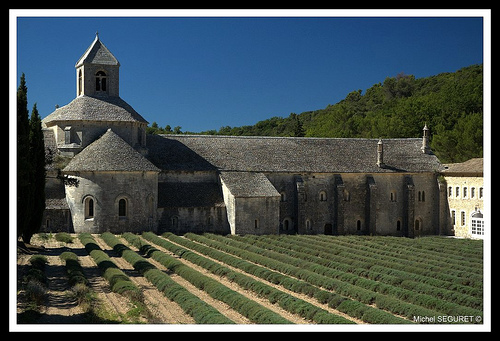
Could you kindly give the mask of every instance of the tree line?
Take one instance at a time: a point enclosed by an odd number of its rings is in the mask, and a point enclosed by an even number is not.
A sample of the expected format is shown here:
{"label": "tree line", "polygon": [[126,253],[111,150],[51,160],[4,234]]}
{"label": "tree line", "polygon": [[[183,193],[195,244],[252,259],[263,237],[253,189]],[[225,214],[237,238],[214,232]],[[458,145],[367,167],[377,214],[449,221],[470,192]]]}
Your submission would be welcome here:
{"label": "tree line", "polygon": [[[383,82],[375,84],[364,92],[359,89],[348,93],[344,99],[323,109],[303,112],[299,114],[292,113],[287,117],[275,116],[252,125],[237,127],[224,126],[219,129],[201,132],[200,134],[246,136],[295,136],[349,138],[402,138],[421,137],[423,125],[427,124],[431,131],[431,148],[443,163],[462,162],[471,158],[483,156],[483,64],[467,66],[453,73],[443,73],[433,76],[416,79],[414,75],[399,74],[394,77],[387,77]],[[162,129],[153,121],[153,126],[148,128],[148,133],[174,133],[171,129]],[[175,133],[181,133],[179,126]]]}

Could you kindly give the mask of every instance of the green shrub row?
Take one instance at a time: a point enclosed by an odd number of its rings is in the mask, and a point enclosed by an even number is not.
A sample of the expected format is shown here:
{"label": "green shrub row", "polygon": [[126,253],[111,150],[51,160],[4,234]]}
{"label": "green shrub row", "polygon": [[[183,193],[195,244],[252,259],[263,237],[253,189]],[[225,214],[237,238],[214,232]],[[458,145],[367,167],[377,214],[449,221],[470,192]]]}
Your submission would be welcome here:
{"label": "green shrub row", "polygon": [[46,256],[40,255],[34,255],[30,257],[29,261],[31,265],[23,279],[25,282],[36,281],[46,286],[47,280],[45,273],[45,266],[48,261]]}
{"label": "green shrub row", "polygon": [[[225,245],[223,250],[273,269],[306,281],[312,284],[351,298],[366,304],[376,304],[377,299],[390,298],[384,308],[393,313],[397,313],[403,306],[406,313],[401,315],[411,320],[414,315],[427,316],[435,316],[444,314],[455,315],[453,314],[481,316],[483,312],[443,301],[428,295],[415,294],[408,290],[401,296],[395,296],[401,293],[401,289],[388,286],[382,286],[375,281],[370,281],[362,279],[353,284],[342,280],[333,278],[310,271],[317,269],[318,265],[313,263],[302,263],[301,267],[294,265],[296,258],[280,254],[268,249],[264,249],[242,242],[235,240],[234,236],[224,237],[211,234],[204,234],[214,240],[218,240]],[[362,288],[360,284],[371,289]],[[417,303],[411,303],[407,300],[412,300]],[[377,292],[372,289],[381,289]]]}
{"label": "green shrub row", "polygon": [[373,239],[369,244],[375,247],[386,247],[386,245],[395,250],[402,247],[406,249],[412,254],[423,257],[429,255],[434,258],[439,259],[444,252],[448,259],[458,264],[465,264],[472,268],[477,261],[482,261],[483,255],[483,246],[481,240],[462,239],[458,239],[439,236],[426,236],[421,238],[406,238],[400,243],[397,238],[393,239],[387,239],[382,237]]}
{"label": "green shrub row", "polygon": [[45,272],[45,267],[48,261],[45,255],[34,255],[30,257],[29,261],[31,265],[23,279],[23,286],[28,303],[29,308],[26,313],[27,316],[31,314],[28,311],[38,312],[44,303],[46,297],[47,285],[47,278]]}
{"label": "green shrub row", "polygon": [[[263,279],[282,286],[294,292],[303,293],[315,298],[319,303],[326,304],[330,307],[338,310],[350,316],[360,319],[365,322],[370,323],[398,324],[411,322],[396,316],[390,313],[351,299],[336,293],[324,290],[314,285],[314,278],[310,277],[305,281],[268,269],[265,264],[272,266],[273,261],[261,257],[242,250],[235,249],[218,241],[194,234],[189,233],[184,236],[194,241],[210,246],[204,249],[200,248],[204,245],[198,244],[197,250],[237,268]],[[288,271],[290,275],[294,276],[295,272],[289,266]],[[227,253],[237,254],[238,257],[231,256]],[[275,266],[284,271],[285,266],[281,267]],[[167,233],[167,237],[171,238],[173,235]],[[220,252],[214,249],[219,249],[225,252]],[[255,264],[255,263],[262,264],[264,267]],[[342,306],[341,302],[346,302]]]}
{"label": "green shrub row", "polygon": [[[385,238],[383,242],[389,245],[375,244],[368,239],[357,236],[359,238],[344,238],[344,236],[335,239],[325,238],[329,236],[305,236],[305,239],[312,241],[319,247],[321,245],[333,253],[348,257],[354,255],[367,257],[372,259],[396,263],[399,269],[404,269],[422,275],[428,275],[445,280],[451,280],[458,284],[471,285],[482,283],[482,267],[477,267],[477,262],[470,263],[463,260],[457,261],[435,254],[434,255],[416,250],[412,250],[406,245],[404,237],[400,245],[396,243],[397,239],[392,242],[390,237]],[[466,262],[470,266],[465,266]]]}
{"label": "green shrub row", "polygon": [[65,262],[66,269],[68,277],[68,282],[71,287],[77,284],[82,284],[86,286],[89,284],[88,280],[84,274],[77,255],[74,252],[66,251],[61,253],[59,257]]}
{"label": "green shrub row", "polygon": [[[340,270],[354,272],[359,272],[362,276],[370,277],[383,276],[383,278],[376,278],[376,280],[381,280],[389,284],[398,284],[405,280],[410,280],[421,283],[427,284],[431,286],[471,296],[482,301],[482,280],[473,287],[468,279],[432,272],[426,269],[424,274],[415,273],[414,266],[402,265],[400,261],[404,260],[405,255],[400,253],[398,258],[384,257],[378,257],[371,252],[367,251],[362,253],[356,252],[353,247],[342,246],[339,239],[334,239],[327,243],[327,236],[322,236],[323,239],[316,238],[312,240],[311,236],[300,236],[304,238],[297,238],[294,236],[281,236],[277,240],[282,241],[281,246],[288,247],[298,251],[306,252],[308,254],[322,258],[322,264],[331,267],[335,266]],[[402,250],[401,246],[384,246]]]}
{"label": "green shrub row", "polygon": [[92,235],[88,233],[81,233],[78,237],[91,257],[98,266],[102,273],[104,278],[109,282],[112,291],[123,295],[133,300],[141,302],[143,301],[142,292],[130,279],[110,258],[96,243]]}
{"label": "green shrub row", "polygon": [[[290,324],[292,323],[278,314],[222,284],[216,280],[204,275],[163,252],[149,245],[144,245],[140,238],[130,233],[123,234],[128,242],[134,245],[169,269],[182,277],[198,288],[207,292],[210,296],[227,304],[232,308],[255,323],[262,324]],[[188,251],[182,248],[176,251],[181,254]]]}
{"label": "green shrub row", "polygon": [[[331,283],[338,288],[339,286],[352,293],[349,296],[354,298],[352,288],[346,286],[346,284],[367,290],[368,292],[359,291],[357,299],[363,302],[371,296],[373,301],[379,294],[387,295],[405,302],[413,304],[442,313],[450,315],[460,315],[477,316],[482,315],[482,311],[471,307],[463,306],[453,302],[445,300],[445,297],[434,296],[424,293],[399,287],[373,280],[364,278],[353,274],[326,267],[318,263],[302,259],[308,256],[300,252],[287,249],[260,240],[259,236],[247,236],[243,237],[233,236],[229,239],[237,240],[244,245],[247,249],[260,254],[263,254],[276,260],[301,268],[306,268],[311,271],[325,277],[329,278]],[[343,283],[335,282],[337,280]]]}
{"label": "green shrub row", "polygon": [[101,238],[137,270],[161,292],[168,298],[176,303],[188,314],[193,317],[196,323],[203,324],[232,324],[235,323],[222,314],[216,309],[205,302],[174,281],[165,273],[158,269],[141,256],[124,245],[121,242],[117,237],[108,232],[102,234]]}
{"label": "green shrub row", "polygon": [[[228,278],[231,281],[236,283],[245,289],[254,291],[260,296],[268,299],[272,304],[276,303],[281,307],[291,313],[297,314],[316,323],[336,324],[345,323],[352,323],[351,321],[320,308],[301,299],[295,297],[244,274],[232,270],[227,267],[220,264],[189,250],[182,249],[166,240],[157,236],[150,232],[146,232],[141,235],[149,241],[166,249],[173,252],[181,253],[183,258],[206,269],[219,276]],[[221,260],[223,253],[193,242],[187,239],[178,237],[169,233],[168,238],[174,242],[195,250],[215,259]],[[233,257],[225,254],[226,258]]]}
{"label": "green shrub row", "polygon": [[[293,264],[301,267],[301,260],[305,261],[309,266],[310,262],[318,265],[312,270],[318,273],[334,278],[338,278],[371,290],[383,292],[391,293],[399,297],[410,295],[407,290],[417,293],[428,295],[432,297],[439,297],[440,301],[444,300],[453,304],[443,309],[458,309],[454,304],[466,307],[482,310],[482,298],[475,297],[455,291],[442,288],[423,283],[419,283],[413,280],[411,276],[404,276],[400,273],[403,277],[399,277],[379,272],[373,269],[374,262],[366,266],[369,269],[364,269],[356,267],[347,259],[337,256],[331,256],[325,252],[318,251],[317,248],[311,249],[307,246],[291,238],[287,238],[282,241],[275,238],[269,238],[264,236],[260,236],[253,238],[245,238],[240,241],[248,241],[253,245],[263,248],[270,248],[274,251],[290,256],[298,260]],[[327,268],[334,270],[328,272]],[[392,287],[400,288],[400,290],[394,289]],[[436,309],[435,307],[427,307],[429,308]]]}

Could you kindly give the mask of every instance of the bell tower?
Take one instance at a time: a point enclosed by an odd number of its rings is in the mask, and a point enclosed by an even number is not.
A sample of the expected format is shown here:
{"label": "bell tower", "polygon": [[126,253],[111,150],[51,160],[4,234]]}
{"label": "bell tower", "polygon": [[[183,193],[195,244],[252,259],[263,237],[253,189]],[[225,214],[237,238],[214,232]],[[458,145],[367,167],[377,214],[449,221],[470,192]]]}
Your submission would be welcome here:
{"label": "bell tower", "polygon": [[119,97],[119,71],[120,63],[108,49],[100,40],[97,31],[95,39],[80,58],[75,65],[76,71],[77,86],[76,87],[77,97],[82,95],[91,96],[108,96]]}

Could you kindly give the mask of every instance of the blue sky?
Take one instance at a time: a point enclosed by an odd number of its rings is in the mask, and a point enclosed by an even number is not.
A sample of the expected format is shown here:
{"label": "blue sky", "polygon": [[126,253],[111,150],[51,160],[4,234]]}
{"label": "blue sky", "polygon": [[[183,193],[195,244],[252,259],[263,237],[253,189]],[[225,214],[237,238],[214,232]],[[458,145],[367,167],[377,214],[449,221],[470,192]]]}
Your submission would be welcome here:
{"label": "blue sky", "polygon": [[[70,17],[47,17],[44,11],[44,17],[26,17],[19,13],[17,19],[17,85],[22,71],[26,76],[30,111],[35,101],[43,118],[51,113],[57,105],[66,105],[76,97],[75,63],[92,42],[97,30],[101,40],[120,62],[120,96],[151,123],[155,121],[161,126],[181,126],[183,131],[198,132],[228,126],[250,125],[268,118],[324,108],[341,100],[352,90],[365,89],[401,72],[420,78],[444,72],[453,72],[463,67],[483,62],[483,17],[362,17],[334,17],[303,17],[81,17],[77,11]],[[163,12],[147,12],[155,16]],[[125,14],[135,15],[133,11]]]}

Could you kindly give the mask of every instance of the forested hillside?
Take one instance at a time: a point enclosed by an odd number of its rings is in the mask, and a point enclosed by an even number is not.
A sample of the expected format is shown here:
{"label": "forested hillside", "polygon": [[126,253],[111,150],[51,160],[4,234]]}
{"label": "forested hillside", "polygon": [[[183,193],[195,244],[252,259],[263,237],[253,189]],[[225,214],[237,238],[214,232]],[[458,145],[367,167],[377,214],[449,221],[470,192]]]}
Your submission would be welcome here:
{"label": "forested hillside", "polygon": [[[350,92],[343,100],[324,109],[305,112],[298,114],[292,113],[287,117],[275,117],[259,122],[252,126],[232,127],[226,126],[216,130],[202,132],[202,134],[273,136],[338,137],[387,138],[422,137],[422,129],[425,123],[431,129],[431,148],[443,163],[461,162],[473,157],[483,157],[483,64],[463,68],[453,73],[444,73],[434,76],[417,79],[412,75],[399,74],[395,77],[388,77],[381,83],[376,84],[365,91],[357,90]],[[164,128],[149,129],[149,133],[165,133]]]}

